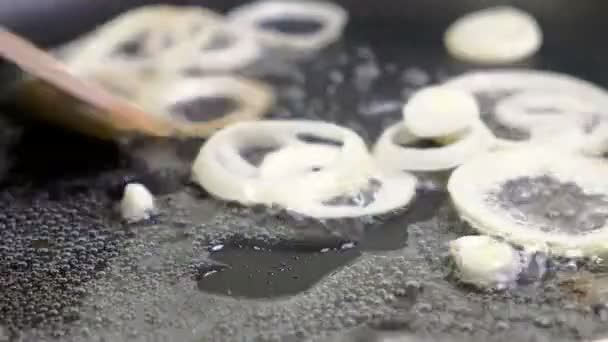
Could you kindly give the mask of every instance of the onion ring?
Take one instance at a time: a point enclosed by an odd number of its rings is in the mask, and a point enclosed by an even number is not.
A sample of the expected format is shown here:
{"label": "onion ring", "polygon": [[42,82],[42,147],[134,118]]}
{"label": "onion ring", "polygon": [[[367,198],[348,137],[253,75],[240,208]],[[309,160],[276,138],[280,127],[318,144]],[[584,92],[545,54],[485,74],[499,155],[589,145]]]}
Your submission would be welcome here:
{"label": "onion ring", "polygon": [[[178,132],[184,135],[191,136],[207,137],[219,129],[236,122],[247,120],[253,120],[258,119],[264,115],[274,103],[274,95],[271,89],[263,83],[234,76],[208,76],[199,78],[172,78],[159,82],[144,90],[136,102],[149,111],[164,116],[169,116],[174,120]],[[183,116],[171,113],[171,107],[177,103],[200,98],[215,98],[217,97],[228,98],[236,102],[236,108],[223,116],[219,118],[198,123],[190,120]]]}
{"label": "onion ring", "polygon": [[[527,130],[530,134],[530,138],[525,142],[547,138],[574,128],[582,130],[594,120],[608,117],[608,112],[603,108],[608,108],[608,92],[604,89],[586,81],[568,75],[546,71],[516,70],[491,70],[486,71],[467,73],[447,81],[442,85],[464,90],[477,95],[489,94],[498,96],[495,109],[489,112],[482,111],[481,115],[494,115],[498,121],[512,128]],[[535,107],[540,104],[547,109],[562,112],[567,115],[553,115],[551,121],[541,115],[534,115]],[[505,139],[497,139],[502,146],[513,146],[521,143],[521,141]],[[537,124],[541,120],[543,124]]]}
{"label": "onion ring", "polygon": [[534,54],[540,47],[542,43],[542,31],[534,18],[527,13],[512,7],[501,6],[482,10],[465,15],[454,22],[447,30],[444,36],[444,42],[449,53],[458,58],[469,61],[480,63],[511,63],[525,58]]}
{"label": "onion ring", "polygon": [[[340,37],[347,21],[347,14],[345,10],[333,4],[324,2],[294,2],[274,0],[267,0],[241,6],[229,12],[227,16],[230,23],[247,31],[252,31],[260,41],[262,45],[272,48],[306,52],[319,50],[336,40]],[[259,26],[265,21],[278,20],[312,20],[320,22],[321,27],[318,31],[311,33],[286,33],[265,29]]]}
{"label": "onion ring", "polygon": [[[501,237],[516,244],[526,247],[546,246],[553,254],[566,256],[574,255],[597,256],[608,252],[608,226],[603,219],[608,212],[608,188],[603,180],[608,171],[608,162],[599,158],[591,158],[575,152],[544,145],[537,145],[492,152],[461,166],[452,173],[448,183],[448,190],[455,206],[462,218],[468,222],[472,227],[483,234]],[[582,200],[569,193],[556,193],[560,188],[555,188],[554,181],[570,188],[576,187],[580,193],[594,201],[592,208],[585,208]],[[517,206],[542,205],[541,200],[546,200],[550,203],[543,208],[542,216],[532,216],[541,214],[520,212]],[[562,232],[555,220],[571,217],[578,214],[585,222],[566,221],[565,227],[576,232]],[[525,181],[523,185],[512,184],[510,189],[505,185],[516,180]],[[504,198],[508,198],[507,207],[500,206]],[[499,197],[504,192],[510,197]],[[552,220],[546,224],[547,217]]]}
{"label": "onion ring", "polygon": [[378,165],[389,170],[407,171],[434,171],[451,169],[486,151],[492,147],[495,139],[486,127],[482,123],[477,122],[454,138],[451,143],[435,148],[420,148],[404,146],[420,140],[399,123],[393,125],[386,129],[376,143],[373,153]]}
{"label": "onion ring", "polygon": [[[364,142],[357,134],[348,129],[329,123],[300,120],[269,120],[265,121],[239,123],[226,128],[216,133],[204,144],[193,165],[193,179],[210,193],[222,199],[236,201],[245,204],[264,204],[269,205],[286,203],[290,197],[298,197],[303,201],[323,201],[359,189],[368,179],[373,165]],[[305,144],[299,137],[309,135],[326,139],[339,140],[341,143],[340,152],[330,164],[318,171],[311,170],[297,178],[287,176],[277,179],[261,178],[259,169],[244,159],[241,153],[244,148],[261,147],[283,148],[290,145]]]}
{"label": "onion ring", "polygon": [[[110,63],[125,64],[131,67],[154,67],[154,62],[156,58],[172,48],[176,44],[195,38],[200,40],[204,38],[210,39],[210,32],[208,28],[216,25],[220,20],[220,15],[200,7],[183,7],[164,5],[154,5],[141,7],[128,11],[102,26],[98,29],[82,38],[79,43],[74,43],[68,46],[63,55],[67,63],[76,70],[86,70],[93,67]],[[121,47],[130,47],[129,43],[136,43],[137,54],[125,53],[120,53]]]}
{"label": "onion ring", "polygon": [[[192,41],[188,41],[180,45],[173,51],[167,54],[160,63],[165,68],[172,72],[176,68],[183,72],[188,70],[201,71],[219,71],[226,72],[241,69],[252,64],[260,58],[262,54],[262,49],[252,33],[225,24],[221,24],[213,27],[211,37],[203,36]],[[219,42],[219,46],[214,46]]]}
{"label": "onion ring", "polygon": [[[323,219],[368,216],[382,214],[404,207],[411,201],[415,194],[416,178],[411,174],[402,172],[393,174],[385,174],[377,170],[369,177],[380,185],[372,195],[371,203],[362,203],[356,199],[364,189],[360,188],[350,193],[344,193],[339,197],[346,197],[353,200],[354,204],[331,204],[321,201],[310,201],[311,195],[302,196],[300,195],[288,196],[281,204],[284,208],[302,215]],[[304,174],[311,174],[311,170],[322,170],[339,156],[340,147],[322,145],[296,144],[280,149],[267,155],[260,166],[260,177],[270,179],[275,179],[288,176],[294,179],[298,179]],[[313,186],[309,191],[316,191]]]}
{"label": "onion ring", "polygon": [[424,88],[413,95],[403,108],[404,122],[405,126],[409,132],[418,137],[425,138],[430,138],[446,136],[461,132],[470,127],[472,123],[478,120],[480,114],[478,105],[475,98],[470,94],[461,90],[438,86],[434,86]]}
{"label": "onion ring", "polygon": [[561,126],[563,132],[563,126],[581,126],[581,121],[591,123],[596,115],[601,110],[592,103],[587,102],[571,96],[567,93],[563,94],[559,92],[548,92],[533,90],[522,92],[506,97],[496,105],[495,112],[496,120],[507,126],[516,128],[527,131],[531,133],[552,125]]}

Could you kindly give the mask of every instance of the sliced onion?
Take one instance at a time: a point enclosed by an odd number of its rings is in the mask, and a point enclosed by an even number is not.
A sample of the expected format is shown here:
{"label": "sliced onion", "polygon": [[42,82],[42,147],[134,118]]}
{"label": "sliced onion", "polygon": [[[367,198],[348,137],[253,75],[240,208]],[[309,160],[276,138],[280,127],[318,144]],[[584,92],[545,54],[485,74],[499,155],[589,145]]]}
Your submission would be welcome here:
{"label": "sliced onion", "polygon": [[565,74],[548,71],[527,70],[521,69],[497,69],[493,70],[471,72],[451,79],[445,82],[444,85],[464,90],[475,94],[486,93],[498,95],[506,93],[514,93],[532,91],[542,91],[548,93],[569,94],[573,97],[586,102],[596,103],[599,107],[604,108],[608,106],[608,92],[604,89],[590,82]]}
{"label": "sliced onion", "polygon": [[377,142],[373,152],[378,165],[384,169],[401,171],[405,170],[414,171],[434,171],[451,169],[463,163],[493,147],[494,138],[484,125],[478,122],[465,131],[450,139],[451,143],[435,148],[427,148],[407,147],[420,140],[399,123],[393,125],[386,129]]}
{"label": "sliced onion", "polygon": [[[583,130],[595,120],[608,117],[608,95],[607,91],[589,82],[568,75],[544,71],[515,70],[509,71],[503,69],[469,73],[449,80],[443,85],[464,90],[477,95],[490,95],[497,98],[494,110],[480,113],[484,115],[494,115],[497,121],[508,127],[527,131],[530,135],[530,140],[546,139],[573,130]],[[499,139],[502,146],[513,146],[522,142],[506,139]],[[553,111],[555,115],[537,113],[547,109]]]}
{"label": "sliced onion", "polygon": [[591,123],[596,115],[601,111],[594,103],[587,102],[566,93],[562,94],[558,92],[549,92],[534,90],[516,93],[515,95],[507,97],[498,103],[495,109],[496,120],[507,126],[516,128],[530,132],[537,130],[541,130],[548,126],[561,126],[561,130],[574,127],[584,125],[585,122]]}
{"label": "sliced onion", "polygon": [[[364,142],[357,134],[350,130],[330,123],[295,120],[269,120],[235,124],[216,133],[203,146],[193,165],[193,176],[195,181],[213,195],[222,199],[236,201],[246,204],[264,204],[269,205],[286,203],[288,199],[297,197],[304,201],[323,201],[360,188],[362,184],[368,180],[372,167],[372,162]],[[311,171],[294,178],[291,174],[275,179],[261,177],[259,169],[246,161],[241,152],[245,149],[257,147],[285,148],[305,143],[298,136],[306,135],[341,141],[340,152],[331,163],[319,171]]]}
{"label": "sliced onion", "polygon": [[464,236],[450,242],[450,252],[459,272],[459,276],[462,281],[483,288],[490,288],[501,289],[507,287],[511,284],[515,283],[524,266],[521,257],[517,251],[507,243],[499,241],[491,237],[490,236]]}
{"label": "sliced onion", "polygon": [[[212,28],[211,37],[205,35],[191,41],[187,41],[178,47],[173,51],[164,56],[161,62],[162,67],[170,71],[174,72],[178,70],[182,72],[191,70],[196,71],[232,71],[244,68],[250,65],[259,59],[262,54],[262,49],[255,37],[252,33],[226,24],[221,24]],[[212,46],[218,42],[224,41],[224,45],[217,47]]]}
{"label": "sliced onion", "polygon": [[[463,165],[454,171],[449,180],[448,189],[454,204],[463,219],[470,223],[473,228],[484,234],[499,236],[516,244],[526,247],[546,246],[552,253],[565,256],[582,254],[588,256],[592,256],[606,253],[608,246],[608,225],[604,224],[598,227],[592,224],[586,232],[581,228],[589,222],[595,223],[596,214],[605,216],[608,207],[597,205],[592,208],[584,208],[577,210],[563,206],[546,211],[547,217],[574,215],[584,215],[584,225],[573,224],[571,228],[579,232],[565,232],[555,228],[555,223],[542,225],[532,219],[531,213],[523,213],[515,208],[506,207],[491,195],[503,189],[507,181],[518,179],[531,179],[535,177],[551,177],[562,183],[576,184],[587,195],[595,195],[599,202],[608,197],[608,187],[604,179],[608,171],[608,164],[604,159],[587,157],[579,153],[543,144],[492,152]],[[527,186],[510,190],[521,206],[540,203],[531,196],[543,191]],[[550,193],[543,196],[549,196],[550,200],[565,201],[569,198],[563,194],[554,195]],[[565,204],[580,203],[575,199]]]}
{"label": "sliced onion", "polygon": [[[347,20],[347,12],[339,6],[326,2],[319,2],[315,1],[303,2],[272,0],[267,0],[241,6],[229,12],[228,19],[232,24],[246,31],[253,31],[263,45],[272,48],[306,52],[319,50],[336,40],[341,36]],[[282,21],[291,20],[310,20],[321,23],[321,29],[311,33],[288,33],[262,28],[261,23],[278,19]]]}
{"label": "sliced onion", "polygon": [[[330,204],[320,200],[310,200],[314,195],[304,195],[300,193],[288,196],[280,203],[283,207],[300,214],[317,218],[333,218],[354,217],[384,214],[405,207],[415,195],[416,179],[412,174],[402,172],[393,174],[383,173],[378,169],[368,176],[373,181],[379,183],[379,188],[373,191],[371,203],[360,203],[366,200],[357,201],[358,197],[362,196],[361,192],[366,191],[365,187],[354,188],[348,193],[343,193],[338,197],[349,198],[354,203],[342,204]],[[260,174],[261,178],[273,179],[289,177],[295,180],[310,176],[309,186],[303,190],[315,193],[322,184],[322,178],[316,179],[316,173],[322,170],[340,155],[340,147],[321,145],[298,144],[288,146],[266,156],[260,167]]]}
{"label": "sliced onion", "polygon": [[[263,83],[234,76],[207,76],[199,78],[172,78],[161,81],[144,90],[137,101],[140,105],[151,112],[171,117],[177,121],[178,130],[184,135],[206,137],[219,129],[235,122],[258,119],[264,115],[274,103],[274,95],[271,89]],[[177,116],[171,112],[171,107],[177,103],[193,100],[199,98],[230,98],[236,102],[237,108],[219,118],[201,122],[193,122],[184,117]]]}
{"label": "sliced onion", "polygon": [[[371,203],[367,204],[356,203],[352,204],[330,204],[318,201],[314,202],[295,201],[295,202],[287,202],[284,207],[299,214],[322,219],[355,217],[379,215],[389,213],[406,207],[414,197],[416,192],[416,178],[411,174],[403,172],[397,173],[383,173],[378,171],[370,179],[380,184],[378,189],[373,195],[373,199]],[[345,196],[355,197],[360,196],[352,191]]]}
{"label": "sliced onion", "polygon": [[469,127],[480,118],[479,108],[475,98],[470,94],[464,91],[447,87],[435,86],[424,88],[413,95],[403,108],[404,122],[405,126],[409,132],[416,136],[423,138],[431,138],[451,135],[462,131]]}
{"label": "sliced onion", "polygon": [[535,53],[540,47],[542,43],[542,31],[534,18],[527,13],[515,8],[502,6],[482,10],[468,14],[457,20],[447,29],[444,39],[447,50],[455,57],[478,63],[509,63],[523,59]]}
{"label": "sliced onion", "polygon": [[[217,24],[221,18],[218,14],[200,7],[183,7],[163,5],[155,5],[136,8],[121,15],[83,38],[81,42],[66,50],[64,55],[67,63],[77,70],[86,70],[92,67],[109,63],[126,64],[135,67],[143,67],[141,63],[147,63],[147,68],[159,56],[177,44],[194,38],[201,39],[205,37],[211,38],[209,28]],[[139,42],[142,54],[138,57],[132,58],[116,53],[120,46],[135,39]]]}

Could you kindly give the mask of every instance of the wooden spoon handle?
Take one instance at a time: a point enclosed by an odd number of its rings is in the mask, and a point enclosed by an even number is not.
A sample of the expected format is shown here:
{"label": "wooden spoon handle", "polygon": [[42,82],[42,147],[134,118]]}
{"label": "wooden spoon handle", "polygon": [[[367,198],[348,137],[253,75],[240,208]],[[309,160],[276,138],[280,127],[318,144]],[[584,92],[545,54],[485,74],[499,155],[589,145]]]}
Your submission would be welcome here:
{"label": "wooden spoon handle", "polygon": [[129,102],[113,95],[97,84],[75,77],[66,66],[51,55],[15,34],[5,30],[0,30],[0,57],[17,66],[24,73],[11,87],[11,96],[22,106],[38,116],[101,138],[109,138],[129,133],[136,133],[154,136],[168,136],[174,133],[174,128],[171,122],[157,115],[153,115],[145,112]]}

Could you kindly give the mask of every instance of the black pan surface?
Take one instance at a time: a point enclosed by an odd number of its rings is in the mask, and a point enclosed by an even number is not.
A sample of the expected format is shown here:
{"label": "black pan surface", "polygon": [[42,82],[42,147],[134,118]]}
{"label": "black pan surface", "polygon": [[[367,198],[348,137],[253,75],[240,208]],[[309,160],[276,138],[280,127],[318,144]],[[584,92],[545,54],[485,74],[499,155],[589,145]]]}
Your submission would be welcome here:
{"label": "black pan surface", "polygon": [[[451,275],[446,242],[471,230],[456,217],[441,186],[446,175],[421,175],[431,187],[420,188],[416,202],[403,213],[368,221],[348,220],[319,222],[261,208],[247,208],[219,203],[187,182],[187,165],[200,143],[137,141],[126,148],[85,138],[45,125],[20,122],[18,114],[5,107],[10,116],[1,123],[3,172],[0,208],[0,340],[131,341],[376,341],[380,332],[397,331],[410,341],[578,341],[605,334],[606,312],[600,302],[581,301],[581,292],[562,279],[577,279],[582,272],[598,272],[599,266],[555,262],[549,273],[514,290],[501,293],[484,293],[458,284]],[[263,64],[249,73],[276,84],[281,99],[270,116],[328,119],[353,127],[371,143],[382,128],[400,118],[400,106],[416,88],[478,67],[453,60],[442,49],[441,34],[449,22],[464,12],[505,1],[343,1],[354,17],[342,41],[294,69]],[[539,54],[519,67],[562,71],[608,87],[608,72],[603,66],[608,49],[600,40],[607,28],[605,1],[579,1],[513,1],[539,17],[547,41]],[[118,1],[38,0],[0,3],[0,22],[47,47],[64,42],[112,15],[144,1]],[[116,219],[114,206],[126,181],[145,182],[157,195],[162,214],[150,222],[126,226]],[[203,2],[222,11],[235,5],[236,1]]]}

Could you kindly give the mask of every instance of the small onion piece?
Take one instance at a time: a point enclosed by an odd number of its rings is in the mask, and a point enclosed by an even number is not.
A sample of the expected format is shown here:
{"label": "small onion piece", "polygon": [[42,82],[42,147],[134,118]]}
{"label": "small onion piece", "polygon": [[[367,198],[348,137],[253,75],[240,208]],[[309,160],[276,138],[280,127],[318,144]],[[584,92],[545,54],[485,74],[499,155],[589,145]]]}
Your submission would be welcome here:
{"label": "small onion piece", "polygon": [[[280,204],[288,210],[307,216],[323,219],[368,216],[383,214],[402,208],[408,205],[415,195],[416,179],[413,175],[403,172],[391,174],[377,170],[368,177],[376,183],[378,188],[372,191],[370,203],[364,203],[365,199],[358,200],[365,188],[352,189],[350,193],[342,193],[339,197],[348,198],[352,203],[332,204],[317,200],[311,201],[312,196],[299,194],[286,197]],[[280,149],[267,155],[260,166],[260,177],[270,179],[284,178],[288,176],[295,179],[308,175],[315,177],[314,173],[321,171],[339,156],[340,151],[339,147],[323,145],[297,144]],[[315,186],[311,186],[307,191],[317,191]],[[311,183],[315,183],[314,178]]]}
{"label": "small onion piece", "polygon": [[[262,45],[274,49],[301,52],[313,52],[321,49],[338,39],[341,35],[347,20],[347,12],[339,6],[327,2],[313,1],[303,2],[272,0],[267,0],[241,6],[229,12],[227,16],[230,23],[246,31],[252,31],[260,41]],[[275,21],[303,21],[301,20],[317,22],[322,26],[314,32],[296,33],[282,32],[262,27],[263,23]]]}
{"label": "small onion piece", "polygon": [[376,143],[373,153],[378,165],[389,170],[404,171],[430,171],[449,170],[492,148],[494,143],[494,137],[482,123],[476,122],[471,127],[451,138],[446,145],[433,148],[420,148],[406,146],[416,143],[420,139],[407,130],[401,123],[395,124],[386,129]]}
{"label": "small onion piece", "polygon": [[523,269],[524,265],[522,258],[518,252],[507,243],[499,241],[489,236],[480,235],[478,236],[464,236],[450,242],[449,247],[451,255],[458,269],[460,280],[466,283],[482,288],[503,289],[514,283]]}
{"label": "small onion piece", "polygon": [[447,49],[453,56],[465,60],[478,63],[487,63],[494,64],[515,62],[533,55],[540,47],[542,43],[542,32],[537,22],[531,15],[516,8],[502,6],[482,10],[468,14],[455,21],[447,30],[444,37],[444,41]]}
{"label": "small onion piece", "polygon": [[[549,145],[539,144],[525,147],[496,151],[485,155],[461,166],[452,173],[448,183],[448,190],[455,206],[463,219],[481,233],[501,237],[515,244],[527,247],[546,246],[551,253],[564,256],[576,255],[593,256],[605,254],[608,250],[608,226],[603,218],[608,210],[608,188],[603,179],[608,172],[608,163],[602,159],[589,157],[571,150],[566,150]],[[562,191],[547,181],[553,179],[569,189],[575,188],[594,202],[589,208],[585,207],[582,200],[569,193],[557,193]],[[539,213],[535,212],[521,211],[519,207],[526,208],[532,205],[542,205],[541,198],[533,196],[544,196],[542,201],[550,201]],[[496,194],[506,192],[509,196],[509,202],[500,199]],[[573,215],[580,215],[582,222],[570,220]],[[561,230],[556,220],[562,220],[560,224],[569,230]],[[513,185],[515,181],[528,182],[518,186]],[[533,186],[528,184],[541,184]]]}
{"label": "small onion piece", "polygon": [[[193,179],[210,193],[222,199],[235,201],[245,204],[264,204],[269,205],[286,203],[290,197],[299,197],[303,201],[323,201],[358,189],[367,182],[373,167],[372,160],[362,139],[351,130],[329,123],[300,120],[268,120],[266,121],[237,123],[216,133],[204,144],[193,165]],[[340,141],[341,146],[336,157],[320,171],[311,170],[296,177],[288,173],[285,177],[273,178],[262,178],[259,169],[247,161],[242,154],[243,150],[257,147],[266,148],[283,148],[306,143],[299,138],[306,135]]]}
{"label": "small onion piece", "polygon": [[[495,109],[488,111],[482,111],[481,115],[493,115],[498,122],[510,128],[526,131],[530,136],[524,143],[531,141],[545,140],[559,134],[574,130],[585,130],[596,121],[608,117],[608,92],[604,89],[586,81],[568,75],[545,71],[515,70],[490,70],[465,74],[444,82],[444,86],[462,89],[478,96],[486,96],[495,97]],[[503,139],[497,139],[502,146],[513,146],[522,143],[522,141]]]}
{"label": "small onion piece", "polygon": [[405,126],[409,132],[418,137],[425,138],[431,138],[452,135],[462,131],[471,126],[474,122],[478,120],[480,114],[478,105],[474,96],[464,91],[447,87],[435,86],[424,88],[413,95],[403,108],[404,122]]}
{"label": "small onion piece", "polygon": [[126,185],[120,205],[122,218],[128,222],[135,222],[145,220],[149,218],[155,212],[156,208],[153,195],[150,192],[144,185],[137,183],[131,183]]}
{"label": "small onion piece", "polygon": [[[274,94],[270,87],[260,82],[239,77],[226,75],[227,76],[209,76],[198,78],[170,78],[159,82],[144,90],[136,102],[149,111],[164,116],[169,116],[175,120],[178,132],[184,135],[191,136],[207,137],[219,129],[236,122],[260,119],[274,103]],[[176,104],[195,100],[202,98],[226,98],[232,100],[236,103],[236,108],[219,118],[201,122],[192,121],[178,113],[172,113],[172,107]]]}

